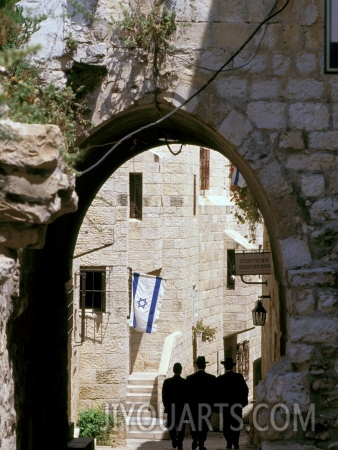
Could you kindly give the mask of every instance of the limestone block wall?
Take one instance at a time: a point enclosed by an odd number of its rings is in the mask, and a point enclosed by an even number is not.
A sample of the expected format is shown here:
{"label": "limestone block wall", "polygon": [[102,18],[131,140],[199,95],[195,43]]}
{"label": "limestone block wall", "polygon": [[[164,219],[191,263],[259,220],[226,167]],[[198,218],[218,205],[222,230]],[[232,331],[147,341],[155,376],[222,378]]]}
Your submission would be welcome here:
{"label": "limestone block wall", "polygon": [[[167,376],[171,375],[173,362],[182,362],[184,377],[194,370],[193,360],[199,354],[205,355],[209,362],[207,370],[218,375],[224,370],[220,363],[224,356],[224,338],[238,332],[237,342],[250,341],[250,371],[248,381],[253,398],[253,361],[260,357],[260,330],[252,327],[251,311],[261,286],[247,286],[239,282],[234,290],[226,290],[227,258],[226,247],[235,248],[238,244],[224,239],[224,229],[239,227],[234,217],[235,208],[229,199],[230,163],[224,156],[211,151],[210,162],[210,189],[200,191],[200,148],[185,145],[176,157],[165,147],[159,147],[139,155],[122,165],[101,188],[88,211],[79,233],[73,261],[73,280],[76,323],[72,337],[70,365],[71,395],[70,417],[76,422],[79,411],[94,406],[125,401],[127,374],[134,372],[158,372],[163,361],[170,360]],[[165,290],[156,334],[140,334],[127,325],[129,305],[128,267],[138,272],[159,272],[165,279]],[[84,325],[84,339],[81,339],[81,312],[79,308],[79,268],[85,266],[106,266],[110,272],[107,290],[107,312],[102,314],[86,311]],[[129,219],[129,173],[143,173],[143,197],[142,220]],[[193,341],[192,326],[201,317],[205,324],[218,328],[214,342]],[[164,354],[166,338],[173,333],[179,333],[170,354]],[[256,243],[262,242],[262,230],[259,226]]]}
{"label": "limestone block wall", "polygon": [[24,248],[41,248],[44,244],[47,225],[63,214],[75,211],[77,206],[77,198],[74,188],[74,178],[67,169],[59,152],[65,145],[62,135],[58,127],[54,126],[20,124],[5,120],[0,120],[0,168],[1,172],[0,215],[0,383],[0,449],[16,450],[17,432],[17,420],[20,415],[19,407],[27,394],[22,386],[15,385],[14,373],[17,374],[24,370],[24,364],[17,349],[17,336],[12,333],[12,324],[19,316],[23,317],[29,305],[21,298],[19,289],[20,267],[18,256]]}
{"label": "limestone block wall", "polygon": [[[337,379],[336,329],[337,325],[336,295],[337,147],[337,75],[324,73],[324,2],[320,0],[304,0],[284,2],[249,0],[221,2],[207,1],[177,1],[174,5],[178,20],[189,23],[175,34],[175,50],[164,58],[158,77],[154,79],[153,58],[139,58],[137,51],[123,46],[112,26],[112,15],[117,21],[122,17],[118,1],[101,1],[89,10],[102,20],[89,22],[82,13],[64,23],[64,30],[73,32],[80,45],[75,53],[63,59],[55,53],[55,59],[48,59],[49,76],[62,79],[66,59],[68,68],[76,68],[72,61],[106,68],[107,74],[87,97],[92,108],[92,122],[100,126],[124,111],[127,117],[133,105],[139,107],[142,115],[142,106],[153,104],[158,112],[161,105],[181,106],[188,118],[195,119],[204,126],[195,130],[195,136],[203,142],[209,137],[216,147],[240,166],[255,192],[266,218],[266,226],[271,238],[280,301],[282,350],[287,360],[283,366],[267,372],[267,383],[260,392],[259,401],[272,407],[279,402],[299,401],[305,414],[304,391],[319,408],[318,425],[326,433],[266,433],[264,450],[279,448],[284,437],[294,447],[308,439],[309,445],[323,447],[336,444],[338,433],[330,412],[336,413],[337,407],[329,395],[330,388],[320,379]],[[275,7],[286,7],[262,28],[246,46],[242,47],[247,38]],[[190,102],[183,103],[218,71],[218,76]],[[298,386],[300,371],[304,381],[300,389],[281,389],[285,380]],[[269,389],[279,387],[278,395],[269,397]],[[226,66],[226,61],[240,49],[240,53]],[[276,338],[270,335],[266,338],[271,342]]]}
{"label": "limestone block wall", "polygon": [[[74,316],[75,321],[70,345],[71,351],[69,363],[70,385],[70,419],[76,423],[79,411],[89,408],[102,406],[125,399],[126,393],[126,382],[129,371],[129,334],[127,319],[129,311],[128,261],[127,257],[128,245],[128,204],[127,200],[128,184],[128,173],[125,168],[121,168],[116,176],[111,177],[103,186],[97,195],[95,200],[88,210],[79,232],[73,260]],[[105,266],[107,271],[106,278],[106,312],[101,313],[85,309],[85,317],[83,321],[80,304],[80,267]]]}

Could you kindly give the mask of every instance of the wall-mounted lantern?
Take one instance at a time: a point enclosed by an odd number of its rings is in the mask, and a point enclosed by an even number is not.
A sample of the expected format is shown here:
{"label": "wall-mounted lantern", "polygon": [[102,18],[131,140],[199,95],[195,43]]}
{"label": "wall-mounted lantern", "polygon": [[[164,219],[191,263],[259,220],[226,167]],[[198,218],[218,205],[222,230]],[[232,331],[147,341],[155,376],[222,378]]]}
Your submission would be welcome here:
{"label": "wall-mounted lantern", "polygon": [[271,296],[269,295],[263,295],[259,297],[258,296],[258,301],[256,303],[255,307],[252,311],[253,324],[256,326],[263,326],[265,325],[266,317],[267,312],[263,306],[261,298],[271,298]]}

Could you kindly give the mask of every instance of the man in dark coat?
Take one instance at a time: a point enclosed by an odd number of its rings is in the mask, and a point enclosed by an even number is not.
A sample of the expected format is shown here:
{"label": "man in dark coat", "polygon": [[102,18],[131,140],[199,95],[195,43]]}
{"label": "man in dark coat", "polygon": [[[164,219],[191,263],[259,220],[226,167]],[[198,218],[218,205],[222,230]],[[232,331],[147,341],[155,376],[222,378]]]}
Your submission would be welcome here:
{"label": "man in dark coat", "polygon": [[164,412],[167,413],[167,419],[169,435],[172,441],[172,447],[174,448],[178,447],[178,450],[183,450],[183,441],[185,433],[185,424],[183,414],[184,405],[186,402],[187,391],[186,393],[186,380],[181,377],[182,369],[182,364],[176,362],[173,367],[174,376],[170,378],[165,379],[162,388],[162,400],[164,407]]}
{"label": "man in dark coat", "polygon": [[212,413],[214,397],[214,389],[216,378],[214,375],[205,372],[207,362],[204,356],[199,356],[195,362],[194,362],[197,367],[197,371],[186,378],[188,390],[190,413],[190,430],[193,441],[192,442],[192,449],[199,447],[199,450],[206,450],[203,443],[206,441],[208,432],[211,426],[210,419]]}
{"label": "man in dark coat", "polygon": [[232,368],[236,365],[231,357],[227,357],[224,361],[220,362],[225,366],[225,373],[217,377],[216,382],[216,399],[215,406],[223,416],[223,434],[227,443],[227,449],[231,449],[233,445],[233,449],[239,449],[239,439],[240,431],[243,427],[242,414],[242,408],[248,404],[248,388],[243,376],[239,373],[233,372]]}

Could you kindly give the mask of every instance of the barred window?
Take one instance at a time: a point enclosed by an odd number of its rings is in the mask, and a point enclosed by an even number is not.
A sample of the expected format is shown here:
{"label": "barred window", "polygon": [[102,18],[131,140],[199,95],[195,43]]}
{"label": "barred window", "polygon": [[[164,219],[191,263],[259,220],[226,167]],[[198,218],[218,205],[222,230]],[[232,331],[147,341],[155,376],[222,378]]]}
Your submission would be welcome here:
{"label": "barred window", "polygon": [[129,173],[129,187],[130,209],[130,217],[135,219],[142,220],[142,205],[143,201],[142,188],[142,173]]}
{"label": "barred window", "polygon": [[90,309],[93,311],[101,312],[105,312],[106,308],[106,267],[80,267],[80,307],[83,309]]}
{"label": "barred window", "polygon": [[244,341],[238,344],[237,345],[237,353],[236,357],[237,361],[237,371],[241,373],[246,380],[250,379],[249,378],[249,341]]}

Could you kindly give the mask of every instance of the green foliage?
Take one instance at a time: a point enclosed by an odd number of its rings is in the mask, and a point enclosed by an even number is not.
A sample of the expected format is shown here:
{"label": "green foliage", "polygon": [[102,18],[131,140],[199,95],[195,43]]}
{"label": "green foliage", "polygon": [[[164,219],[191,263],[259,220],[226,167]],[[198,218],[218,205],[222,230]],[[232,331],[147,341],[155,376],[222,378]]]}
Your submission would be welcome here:
{"label": "green foliage", "polygon": [[79,44],[79,42],[75,39],[74,38],[72,34],[70,33],[66,41],[66,46],[68,50],[72,53],[76,51]]}
{"label": "green foliage", "polygon": [[217,327],[214,328],[204,324],[203,319],[199,319],[196,323],[196,325],[192,326],[193,333],[195,334],[200,333],[203,342],[212,342],[216,337]]}
{"label": "green foliage", "polygon": [[26,59],[32,54],[32,49],[23,49],[32,33],[38,29],[39,23],[43,18],[28,18],[24,16],[22,8],[16,6],[14,0],[0,0],[4,3],[4,7],[0,12],[0,64],[4,65],[7,69],[0,74],[0,82],[2,89],[0,96],[0,103],[6,103],[9,108],[8,116],[12,121],[26,123],[54,124],[59,126],[65,137],[68,146],[67,153],[63,153],[63,158],[70,167],[74,166],[79,156],[79,151],[75,146],[76,135],[89,127],[89,122],[84,119],[85,106],[78,102],[77,94],[70,86],[63,89],[57,89],[54,84],[43,85],[40,76],[40,71]]}
{"label": "green foliage", "polygon": [[114,418],[112,414],[108,414],[104,412],[102,407],[97,408],[91,408],[87,410],[80,412],[79,419],[77,425],[80,429],[80,437],[88,437],[97,438],[97,445],[112,445],[114,440],[112,436],[114,432]]}
{"label": "green foliage", "polygon": [[255,235],[257,226],[259,223],[263,223],[263,218],[259,209],[258,204],[252,192],[248,186],[241,187],[237,186],[231,186],[232,196],[231,201],[235,203],[237,207],[242,211],[240,212],[236,211],[234,215],[238,222],[242,224],[246,223],[249,225],[250,239],[253,242],[255,242]]}
{"label": "green foliage", "polygon": [[162,9],[158,6],[153,6],[149,12],[145,13],[141,11],[140,5],[137,2],[135,8],[130,10],[122,6],[123,20],[117,24],[121,29],[121,34],[119,38],[122,43],[129,47],[135,47],[143,50],[149,53],[164,53],[169,49],[173,48],[169,41],[169,39],[176,29],[176,25],[175,20],[176,16],[175,12],[170,12],[165,5]]}
{"label": "green foliage", "polygon": [[42,16],[33,18],[27,17],[23,14],[23,8],[18,6],[14,6],[14,2],[8,2],[8,6],[1,10],[0,15],[1,20],[0,43],[0,51],[7,51],[10,49],[15,49],[27,43],[32,34],[39,29],[39,23],[46,18]]}
{"label": "green foliage", "polygon": [[85,108],[76,102],[76,95],[70,86],[63,89],[57,89],[53,83],[42,87],[39,78],[39,71],[33,66],[26,62],[22,62],[8,71],[8,76],[1,81],[3,93],[0,97],[9,107],[9,116],[13,121],[27,123],[53,124],[58,125],[65,137],[68,147],[69,154],[64,155],[66,161],[71,165],[76,162],[77,150],[74,145],[76,133],[87,126],[88,122],[81,118]]}

